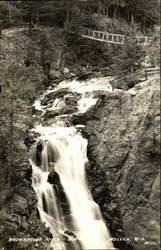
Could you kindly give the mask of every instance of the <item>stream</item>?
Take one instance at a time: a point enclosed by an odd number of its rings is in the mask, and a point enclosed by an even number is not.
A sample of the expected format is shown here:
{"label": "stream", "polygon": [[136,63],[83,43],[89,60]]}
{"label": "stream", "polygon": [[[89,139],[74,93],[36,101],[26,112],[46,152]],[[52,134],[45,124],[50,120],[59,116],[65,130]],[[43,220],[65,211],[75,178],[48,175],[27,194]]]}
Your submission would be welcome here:
{"label": "stream", "polygon": [[[37,111],[41,112],[41,115],[45,117],[46,113],[52,114],[55,112],[54,118],[50,119],[50,127],[40,124],[31,130],[39,134],[35,142],[30,149],[30,161],[32,165],[33,172],[32,177],[32,185],[37,195],[38,201],[37,206],[41,221],[46,223],[46,226],[50,228],[53,238],[51,242],[51,247],[56,250],[61,249],[67,250],[72,249],[76,250],[79,249],[114,249],[112,242],[110,240],[110,234],[102,217],[99,206],[95,203],[89,190],[86,178],[85,168],[88,161],[86,154],[88,141],[82,137],[81,133],[77,126],[73,126],[63,121],[63,116],[67,117],[76,114],[85,113],[91,106],[95,105],[98,99],[96,93],[98,91],[111,91],[111,87],[107,78],[103,82],[102,78],[96,78],[81,82],[74,80],[63,81],[56,86],[51,87],[35,102],[34,106]],[[64,204],[67,204],[67,208],[64,210]],[[70,249],[68,242],[70,242]]]}

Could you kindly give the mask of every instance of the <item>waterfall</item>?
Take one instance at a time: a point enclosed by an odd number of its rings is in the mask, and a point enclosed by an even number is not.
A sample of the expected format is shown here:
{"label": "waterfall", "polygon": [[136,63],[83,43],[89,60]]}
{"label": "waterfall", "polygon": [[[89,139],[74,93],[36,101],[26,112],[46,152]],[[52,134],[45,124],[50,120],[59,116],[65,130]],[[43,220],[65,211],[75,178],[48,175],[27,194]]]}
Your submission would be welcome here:
{"label": "waterfall", "polygon": [[[81,134],[77,128],[72,126],[67,127],[62,119],[61,115],[50,121],[50,127],[44,127],[40,125],[33,130],[40,135],[37,139],[36,143],[31,147],[30,154],[30,159],[33,171],[32,178],[32,184],[38,198],[38,202],[37,206],[41,220],[49,227],[53,237],[51,244],[54,250],[61,250],[110,249],[114,249],[111,241],[109,232],[102,217],[99,206],[93,201],[92,196],[88,188],[86,179],[85,168],[88,161],[86,154],[87,146],[87,140],[83,138]],[[76,110],[74,114],[86,113],[87,109],[94,105],[98,99],[96,95],[93,91],[98,91],[102,90],[111,91],[107,79],[103,80],[98,78],[85,82],[80,82],[75,80],[69,81],[64,81],[52,89],[47,90],[40,99],[36,100],[34,105],[35,109],[42,113],[42,117],[48,112],[59,111],[60,115],[64,107],[72,107],[76,104]],[[72,103],[66,102],[67,99]]]}
{"label": "waterfall", "polygon": [[73,127],[58,127],[52,128],[39,126],[37,129],[41,135],[35,145],[31,149],[30,154],[30,158],[33,170],[32,184],[38,198],[38,208],[41,220],[46,223],[46,226],[50,228],[53,238],[51,245],[56,249],[67,249],[65,243],[61,241],[54,240],[54,236],[58,234],[58,233],[62,235],[67,231],[71,231],[67,222],[65,221],[61,206],[61,202],[59,200],[57,192],[59,192],[58,187],[53,185],[48,182],[48,178],[49,172],[57,173],[66,196],[69,204],[73,227],[72,230],[73,233],[79,241],[82,249],[111,249],[113,246],[110,240],[110,236],[102,217],[99,206],[93,201],[92,197],[87,185],[85,174],[85,166],[87,162],[86,152],[87,146],[87,140],[83,138],[79,132]]}

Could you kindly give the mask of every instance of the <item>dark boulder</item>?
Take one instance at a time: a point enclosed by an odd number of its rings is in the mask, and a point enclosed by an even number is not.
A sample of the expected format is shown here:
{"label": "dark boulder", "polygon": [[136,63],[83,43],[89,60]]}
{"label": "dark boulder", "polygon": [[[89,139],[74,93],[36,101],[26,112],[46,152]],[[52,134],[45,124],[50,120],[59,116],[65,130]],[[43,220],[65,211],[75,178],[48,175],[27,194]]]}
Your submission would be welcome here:
{"label": "dark boulder", "polygon": [[32,144],[36,142],[36,139],[32,136],[34,135],[27,134],[27,136],[25,138],[24,143],[28,149],[30,148]]}
{"label": "dark boulder", "polygon": [[60,115],[65,114],[72,114],[76,112],[77,111],[77,107],[71,106],[67,106],[63,108],[60,113],[62,114]]}
{"label": "dark boulder", "polygon": [[70,211],[70,207],[69,202],[60,180],[59,174],[53,170],[48,176],[48,182],[53,185],[53,187],[55,191],[57,198],[57,200],[62,210],[63,214],[63,216],[66,222],[66,216],[67,218],[68,224],[72,225],[72,217],[70,217],[70,223],[69,220],[69,216],[71,212]]}
{"label": "dark boulder", "polygon": [[45,122],[47,120],[53,118],[59,115],[60,115],[60,109],[57,110],[48,111],[47,110],[43,116]]}
{"label": "dark boulder", "polygon": [[42,161],[42,155],[43,145],[41,141],[39,141],[36,146],[36,162],[37,166],[40,166]]}
{"label": "dark boulder", "polygon": [[65,96],[66,94],[70,94],[72,92],[67,88],[63,88],[58,90],[57,90],[46,95],[45,96],[43,100],[41,102],[42,105],[46,105],[51,102],[52,102],[57,98],[61,98]]}
{"label": "dark boulder", "polygon": [[77,98],[74,96],[67,96],[66,98],[65,96],[65,101],[66,105],[73,106],[73,105],[76,106],[77,104]]}
{"label": "dark boulder", "polygon": [[48,182],[51,184],[55,184],[59,185],[60,183],[60,178],[58,173],[54,171],[52,171],[48,176]]}

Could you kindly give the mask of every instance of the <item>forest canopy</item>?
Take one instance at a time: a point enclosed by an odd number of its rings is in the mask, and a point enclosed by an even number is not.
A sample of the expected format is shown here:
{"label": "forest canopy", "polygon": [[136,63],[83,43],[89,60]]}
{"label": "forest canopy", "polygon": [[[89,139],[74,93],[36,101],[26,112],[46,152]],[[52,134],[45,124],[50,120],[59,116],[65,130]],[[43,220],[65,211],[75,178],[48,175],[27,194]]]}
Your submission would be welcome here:
{"label": "forest canopy", "polygon": [[27,24],[31,25],[36,23],[43,25],[59,26],[63,26],[67,18],[71,19],[75,16],[94,15],[92,14],[104,15],[110,18],[122,18],[129,22],[131,21],[131,16],[133,16],[136,23],[137,23],[143,28],[141,29],[153,28],[154,25],[159,24],[159,15],[160,11],[159,4],[159,0],[94,0],[54,0],[52,1],[0,1],[0,25],[2,29],[7,28],[11,26],[19,26]]}

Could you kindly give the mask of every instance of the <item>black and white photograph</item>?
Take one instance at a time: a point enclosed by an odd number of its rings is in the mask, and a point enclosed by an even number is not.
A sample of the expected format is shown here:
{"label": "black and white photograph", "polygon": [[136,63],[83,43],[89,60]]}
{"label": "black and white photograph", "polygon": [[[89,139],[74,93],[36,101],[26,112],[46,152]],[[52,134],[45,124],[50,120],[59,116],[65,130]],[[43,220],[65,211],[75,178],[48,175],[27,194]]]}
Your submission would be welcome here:
{"label": "black and white photograph", "polygon": [[13,1],[0,1],[0,250],[160,250],[160,0],[35,0]]}

